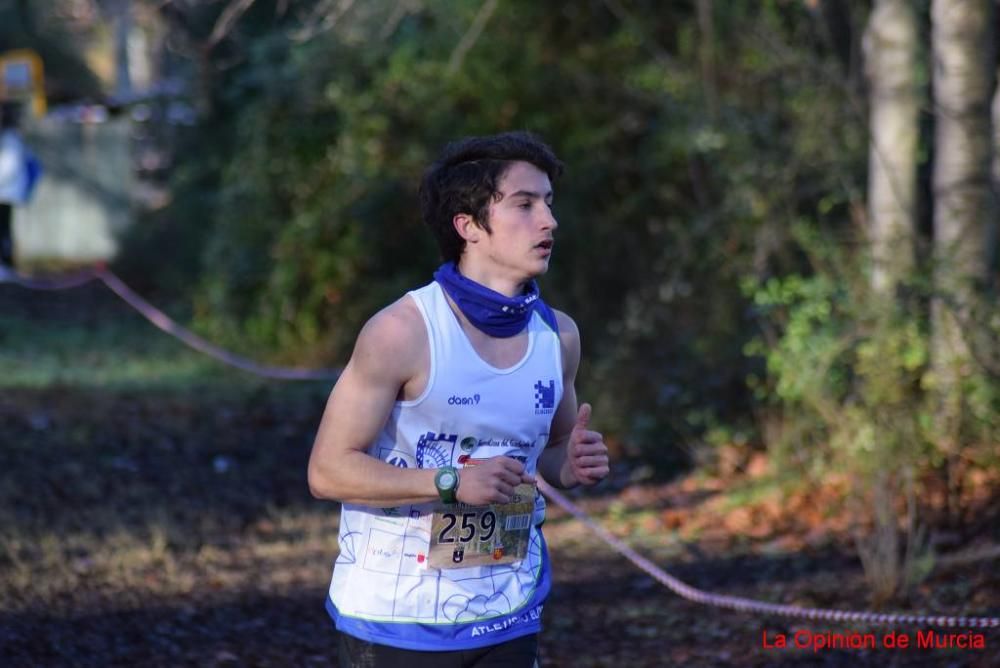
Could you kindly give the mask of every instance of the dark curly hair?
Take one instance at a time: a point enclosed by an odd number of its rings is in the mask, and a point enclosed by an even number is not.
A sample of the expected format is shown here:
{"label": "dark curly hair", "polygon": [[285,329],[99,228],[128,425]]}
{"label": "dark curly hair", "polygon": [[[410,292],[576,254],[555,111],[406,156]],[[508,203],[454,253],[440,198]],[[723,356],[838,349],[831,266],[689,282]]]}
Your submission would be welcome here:
{"label": "dark curly hair", "polygon": [[548,145],[529,132],[515,131],[490,136],[468,137],[448,144],[439,157],[425,172],[420,188],[420,202],[423,221],[430,227],[438,243],[444,260],[458,262],[466,242],[455,230],[453,220],[456,215],[463,213],[471,215],[476,224],[489,232],[489,204],[499,195],[499,183],[513,163],[519,161],[528,162],[546,173],[553,182],[563,172],[563,164]]}

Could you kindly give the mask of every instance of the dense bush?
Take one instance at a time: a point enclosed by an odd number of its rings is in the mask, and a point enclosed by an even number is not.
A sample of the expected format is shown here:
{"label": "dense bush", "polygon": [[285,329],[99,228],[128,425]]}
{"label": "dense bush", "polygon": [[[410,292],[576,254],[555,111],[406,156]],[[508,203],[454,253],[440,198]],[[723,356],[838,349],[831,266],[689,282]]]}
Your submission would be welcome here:
{"label": "dense bush", "polygon": [[[955,400],[964,407],[961,444],[951,444],[939,431],[931,352],[929,280],[919,272],[902,283],[894,295],[872,290],[867,254],[857,248],[822,236],[804,225],[797,236],[811,261],[809,275],[792,274],[746,285],[766,333],[747,345],[748,353],[766,358],[766,374],[750,377],[760,402],[780,412],[780,428],[769,443],[775,466],[816,481],[835,470],[851,481],[849,493],[858,507],[858,547],[877,602],[885,601],[927,575],[932,563],[926,523],[967,525],[966,518],[954,516],[968,509],[958,487],[968,482],[973,474],[996,470],[998,457],[995,445],[1000,439],[1000,379],[985,365],[970,371]],[[982,303],[979,316],[1000,317],[995,304]],[[970,334],[986,323],[967,323]]]}

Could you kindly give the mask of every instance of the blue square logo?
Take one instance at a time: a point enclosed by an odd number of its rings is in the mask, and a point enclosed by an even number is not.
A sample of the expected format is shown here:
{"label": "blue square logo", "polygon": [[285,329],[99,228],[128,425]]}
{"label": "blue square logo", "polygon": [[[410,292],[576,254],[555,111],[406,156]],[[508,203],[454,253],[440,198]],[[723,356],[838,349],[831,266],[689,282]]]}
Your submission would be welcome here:
{"label": "blue square logo", "polygon": [[541,381],[537,381],[534,386],[535,410],[535,414],[544,414],[554,412],[555,404],[555,380],[549,380],[547,386]]}

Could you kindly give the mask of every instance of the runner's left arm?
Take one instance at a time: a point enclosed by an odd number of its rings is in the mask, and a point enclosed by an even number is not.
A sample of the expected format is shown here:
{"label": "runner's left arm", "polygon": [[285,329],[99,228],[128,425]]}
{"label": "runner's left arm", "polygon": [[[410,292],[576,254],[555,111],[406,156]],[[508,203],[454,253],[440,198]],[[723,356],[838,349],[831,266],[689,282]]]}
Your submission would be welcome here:
{"label": "runner's left arm", "polygon": [[564,489],[574,487],[581,484],[587,486],[597,484],[609,474],[609,464],[608,451],[601,434],[589,429],[591,406],[586,403],[578,407],[575,383],[581,352],[579,331],[574,321],[564,313],[556,311],[559,325],[563,364],[563,395],[553,418],[549,443],[538,459],[538,471],[549,484]]}

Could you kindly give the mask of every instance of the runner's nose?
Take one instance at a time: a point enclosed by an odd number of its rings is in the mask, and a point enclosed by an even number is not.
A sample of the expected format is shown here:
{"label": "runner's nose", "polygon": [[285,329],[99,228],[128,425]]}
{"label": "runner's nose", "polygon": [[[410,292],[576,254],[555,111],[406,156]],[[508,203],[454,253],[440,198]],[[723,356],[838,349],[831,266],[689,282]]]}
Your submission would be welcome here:
{"label": "runner's nose", "polygon": [[544,229],[550,230],[554,230],[558,228],[558,223],[555,217],[550,205],[545,207],[543,214],[546,218],[544,225]]}

